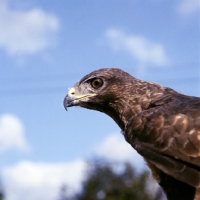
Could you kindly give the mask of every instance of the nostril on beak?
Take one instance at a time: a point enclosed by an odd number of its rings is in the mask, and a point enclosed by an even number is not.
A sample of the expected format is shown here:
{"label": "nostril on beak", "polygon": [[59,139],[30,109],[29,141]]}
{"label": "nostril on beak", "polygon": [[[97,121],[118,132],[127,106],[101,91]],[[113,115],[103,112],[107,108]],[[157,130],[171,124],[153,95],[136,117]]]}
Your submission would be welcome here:
{"label": "nostril on beak", "polygon": [[74,96],[75,94],[75,88],[71,88],[68,93],[69,96]]}

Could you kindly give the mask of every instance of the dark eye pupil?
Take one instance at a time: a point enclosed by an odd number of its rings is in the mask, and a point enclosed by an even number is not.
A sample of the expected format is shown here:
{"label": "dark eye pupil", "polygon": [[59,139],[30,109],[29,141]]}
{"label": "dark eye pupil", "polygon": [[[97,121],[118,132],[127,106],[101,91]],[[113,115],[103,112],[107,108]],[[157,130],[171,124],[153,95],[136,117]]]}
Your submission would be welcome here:
{"label": "dark eye pupil", "polygon": [[100,83],[99,81],[94,81],[94,85],[98,86]]}
{"label": "dark eye pupil", "polygon": [[96,78],[98,79],[94,79],[91,84],[93,88],[97,89],[100,88],[103,84],[103,83],[102,79]]}

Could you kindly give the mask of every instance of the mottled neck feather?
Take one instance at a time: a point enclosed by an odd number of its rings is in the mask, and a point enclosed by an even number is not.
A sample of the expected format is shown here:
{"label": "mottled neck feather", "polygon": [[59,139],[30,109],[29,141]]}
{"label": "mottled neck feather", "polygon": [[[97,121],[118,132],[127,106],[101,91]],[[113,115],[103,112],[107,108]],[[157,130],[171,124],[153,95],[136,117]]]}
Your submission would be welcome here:
{"label": "mottled neck feather", "polygon": [[134,84],[134,89],[135,91],[133,93],[133,87],[127,88],[126,88],[124,93],[125,95],[120,98],[116,99],[114,102],[110,102],[108,106],[111,108],[106,110],[102,111],[107,114],[114,119],[114,120],[122,130],[123,132],[127,123],[130,119],[132,117],[138,113],[150,108],[151,108],[152,101],[153,102],[160,99],[167,95],[177,93],[177,92],[169,88],[164,87],[159,85],[155,83],[151,83],[138,80]]}

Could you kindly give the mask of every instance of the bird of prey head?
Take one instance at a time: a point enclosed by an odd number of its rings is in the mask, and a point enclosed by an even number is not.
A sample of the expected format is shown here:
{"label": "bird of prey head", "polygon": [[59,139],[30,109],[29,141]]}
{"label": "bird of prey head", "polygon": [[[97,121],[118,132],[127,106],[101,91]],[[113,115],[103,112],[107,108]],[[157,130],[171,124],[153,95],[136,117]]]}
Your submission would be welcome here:
{"label": "bird of prey head", "polygon": [[78,106],[103,112],[112,117],[119,126],[123,130],[126,124],[131,117],[135,114],[147,108],[150,104],[150,98],[155,99],[159,96],[165,92],[165,89],[154,83],[154,90],[151,84],[147,84],[146,82],[139,80],[131,76],[131,75],[120,69],[114,68],[105,68],[103,69],[97,70],[85,76],[69,90],[67,95],[64,100],[64,107]]}
{"label": "bird of prey head", "polygon": [[[100,69],[89,74],[85,76],[77,83],[76,83],[74,87],[69,90],[67,95],[64,101],[65,108],[72,106],[79,106],[103,112],[111,116],[121,127],[123,122],[115,116],[120,116],[118,104],[123,104],[122,99],[123,101],[127,98],[129,98],[130,94],[129,90],[131,90],[131,93],[134,93],[134,88],[131,87],[134,85],[134,79],[127,73],[121,70],[117,69]],[[127,91],[125,94],[125,90]]]}
{"label": "bird of prey head", "polygon": [[64,100],[64,107],[78,106],[103,112],[113,118],[118,125],[122,129],[125,138],[138,153],[143,156],[153,173],[155,178],[164,190],[169,200],[200,200],[200,98],[183,95],[169,88],[154,83],[138,80],[122,70],[114,68],[105,68],[93,72],[85,76],[69,90],[67,95]]}

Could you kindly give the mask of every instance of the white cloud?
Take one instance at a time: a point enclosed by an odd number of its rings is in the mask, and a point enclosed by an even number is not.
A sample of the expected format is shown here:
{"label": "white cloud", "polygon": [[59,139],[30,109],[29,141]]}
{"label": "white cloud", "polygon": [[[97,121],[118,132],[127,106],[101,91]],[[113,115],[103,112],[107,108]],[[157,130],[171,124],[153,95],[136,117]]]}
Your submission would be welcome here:
{"label": "white cloud", "polygon": [[24,199],[33,200],[52,200],[58,198],[59,190],[62,184],[66,184],[69,188],[69,192],[73,192],[79,190],[81,181],[83,180],[84,172],[86,169],[86,163],[82,160],[77,160],[70,163],[36,163],[27,161],[23,161],[11,167],[4,168],[2,171],[2,176],[4,181],[4,185],[6,190],[6,200],[20,200]]}
{"label": "white cloud", "polygon": [[169,60],[165,52],[165,50],[162,44],[156,43],[140,35],[134,35],[128,34],[123,31],[117,29],[111,28],[106,31],[105,35],[108,42],[112,49],[116,51],[124,51],[128,53],[141,64],[152,64],[160,66],[160,65],[164,65],[168,64]]}
{"label": "white cloud", "polygon": [[182,0],[178,6],[178,11],[181,15],[185,16],[189,16],[195,13],[196,13],[200,12],[200,1],[198,0]]}
{"label": "white cloud", "polygon": [[[62,185],[67,185],[67,194],[73,194],[81,189],[81,183],[85,177],[85,172],[87,172],[87,163],[82,159],[78,159],[74,161],[66,163],[46,163],[40,162],[22,161],[12,166],[4,167],[1,172],[3,184],[5,188],[6,200],[20,200],[25,198],[31,200],[49,200],[58,199],[59,191]],[[139,172],[147,168],[145,163],[143,159],[124,139],[122,135],[118,134],[110,135],[106,138],[95,147],[95,154],[106,158],[110,161],[115,161],[123,163],[127,161],[132,163]]]}
{"label": "white cloud", "polygon": [[127,162],[132,163],[136,170],[141,171],[145,169],[147,169],[146,166],[144,159],[128,144],[125,140],[122,135],[118,134],[112,134],[114,135],[109,135],[101,144],[97,145],[97,151],[96,149],[97,155],[107,158],[108,160],[122,162]]}
{"label": "white cloud", "polygon": [[19,54],[33,54],[41,51],[49,47],[55,43],[55,34],[59,28],[59,24],[58,19],[54,16],[45,12],[42,10],[37,8],[27,11],[20,11],[14,10],[9,7],[9,0],[2,0],[0,6],[0,47],[6,50],[9,54],[14,55]]}
{"label": "white cloud", "polygon": [[2,152],[10,149],[14,149],[21,150],[25,151],[29,149],[29,146],[25,138],[24,133],[24,126],[20,119],[13,115],[9,114],[5,114],[0,116],[0,152]]}

